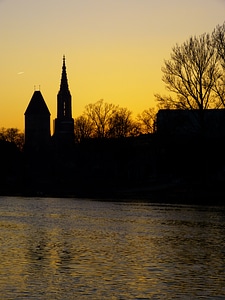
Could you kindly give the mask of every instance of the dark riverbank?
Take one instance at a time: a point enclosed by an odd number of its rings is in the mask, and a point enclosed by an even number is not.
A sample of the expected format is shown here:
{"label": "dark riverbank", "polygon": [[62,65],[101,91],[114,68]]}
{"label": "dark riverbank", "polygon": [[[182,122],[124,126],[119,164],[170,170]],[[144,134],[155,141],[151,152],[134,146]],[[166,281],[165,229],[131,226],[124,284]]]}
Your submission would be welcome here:
{"label": "dark riverbank", "polygon": [[0,195],[38,197],[68,197],[85,198],[120,201],[140,201],[190,204],[225,205],[225,160],[224,156],[225,146],[223,139],[205,139],[204,142],[196,137],[160,137],[156,135],[148,135],[135,138],[130,138],[118,140],[89,140],[62,151],[53,147],[42,151],[30,152],[20,152],[12,143],[1,143],[0,148],[1,154]]}
{"label": "dark riverbank", "polygon": [[0,194],[3,196],[12,196],[35,197],[42,197],[79,198],[83,199],[87,198],[105,201],[122,201],[162,203],[175,204],[212,205],[225,205],[225,188],[224,190],[225,183],[221,181],[222,182],[213,182],[205,184],[201,183],[192,183],[192,184],[172,182],[156,183],[149,185],[142,185],[118,187],[112,186],[102,187],[92,186],[80,187],[65,189],[58,187],[50,190],[33,190],[29,188],[22,190],[6,190]]}
{"label": "dark riverbank", "polygon": [[225,196],[224,183],[220,183],[215,183],[207,184],[207,185],[198,183],[194,184],[177,184],[175,183],[161,184],[153,186],[142,186],[130,187],[115,189],[116,188],[87,191],[80,191],[74,195],[83,198],[89,198],[106,200],[109,199],[123,201],[138,201],[160,203],[192,204],[201,205],[225,205]]}

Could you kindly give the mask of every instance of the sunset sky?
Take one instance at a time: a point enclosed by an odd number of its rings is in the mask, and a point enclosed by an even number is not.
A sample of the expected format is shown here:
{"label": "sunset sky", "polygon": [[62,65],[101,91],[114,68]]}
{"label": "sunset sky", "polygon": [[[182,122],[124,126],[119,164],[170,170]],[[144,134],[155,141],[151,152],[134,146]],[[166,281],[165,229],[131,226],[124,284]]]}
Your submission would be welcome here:
{"label": "sunset sky", "polygon": [[56,116],[56,99],[59,88],[63,55],[65,53],[69,86],[72,96],[74,118],[82,114],[86,105],[103,99],[107,102],[126,107],[133,112],[134,117],[145,109],[155,106],[154,93],[165,93],[161,69],[164,59],[169,59],[172,47],[177,43],[182,43],[191,36],[213,31],[217,24],[222,24],[225,20],[225,0],[69,0],[0,0],[0,34],[1,38],[0,59],[0,127],[15,127],[24,130],[24,113],[34,91],[34,86],[41,91],[51,113],[51,123]]}

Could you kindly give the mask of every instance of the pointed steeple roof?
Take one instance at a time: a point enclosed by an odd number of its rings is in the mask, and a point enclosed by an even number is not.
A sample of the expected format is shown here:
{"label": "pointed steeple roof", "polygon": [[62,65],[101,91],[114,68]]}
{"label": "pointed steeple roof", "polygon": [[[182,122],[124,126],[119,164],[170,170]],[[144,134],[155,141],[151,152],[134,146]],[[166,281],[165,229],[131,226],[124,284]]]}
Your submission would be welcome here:
{"label": "pointed steeple roof", "polygon": [[69,89],[67,77],[66,66],[65,59],[65,55],[63,55],[63,59],[62,72],[61,78],[60,91],[68,91]]}
{"label": "pointed steeple roof", "polygon": [[25,112],[25,115],[30,114],[36,115],[41,114],[50,115],[50,112],[40,91],[34,91],[33,95],[31,99]]}

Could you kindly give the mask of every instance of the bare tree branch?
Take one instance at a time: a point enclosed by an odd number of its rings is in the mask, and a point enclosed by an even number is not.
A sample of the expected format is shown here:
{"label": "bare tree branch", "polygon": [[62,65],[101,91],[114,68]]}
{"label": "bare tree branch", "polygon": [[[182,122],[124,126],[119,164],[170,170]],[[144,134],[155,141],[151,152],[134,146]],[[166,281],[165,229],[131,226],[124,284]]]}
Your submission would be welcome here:
{"label": "bare tree branch", "polygon": [[[181,45],[177,45],[172,48],[172,52],[170,60],[165,60],[162,70],[163,74],[163,80],[168,90],[176,95],[176,98],[167,98],[165,101],[165,105],[185,109],[197,109],[201,110],[218,107],[218,97],[216,87],[217,84],[222,75],[220,65],[220,61],[218,53],[215,48],[210,34],[204,34],[198,37],[194,36]],[[159,96],[156,97],[161,106],[163,103],[163,98]]]}

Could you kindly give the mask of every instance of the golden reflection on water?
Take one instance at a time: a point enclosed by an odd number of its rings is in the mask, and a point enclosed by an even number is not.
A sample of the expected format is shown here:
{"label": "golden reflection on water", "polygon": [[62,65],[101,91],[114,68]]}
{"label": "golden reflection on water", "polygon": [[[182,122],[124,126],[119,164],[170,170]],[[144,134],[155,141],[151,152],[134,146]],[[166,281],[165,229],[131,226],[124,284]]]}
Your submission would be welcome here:
{"label": "golden reflection on water", "polygon": [[195,299],[200,296],[209,299],[225,296],[225,270],[224,266],[225,244],[225,216],[223,208],[208,209],[200,207],[158,205],[122,203],[114,203],[69,199],[44,199],[0,198],[0,288],[3,299],[182,299]]}

